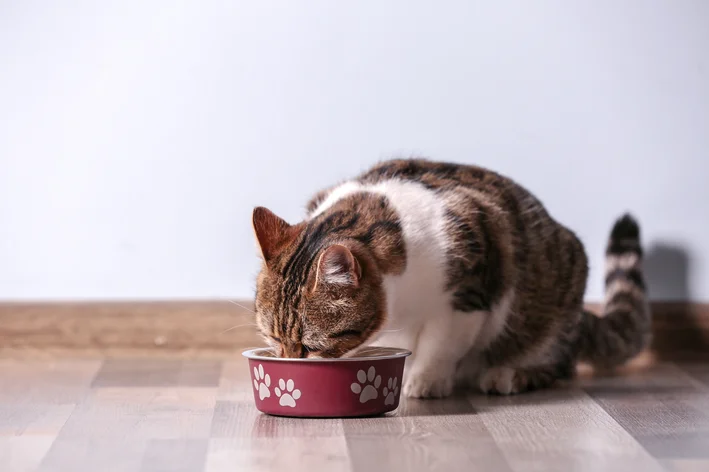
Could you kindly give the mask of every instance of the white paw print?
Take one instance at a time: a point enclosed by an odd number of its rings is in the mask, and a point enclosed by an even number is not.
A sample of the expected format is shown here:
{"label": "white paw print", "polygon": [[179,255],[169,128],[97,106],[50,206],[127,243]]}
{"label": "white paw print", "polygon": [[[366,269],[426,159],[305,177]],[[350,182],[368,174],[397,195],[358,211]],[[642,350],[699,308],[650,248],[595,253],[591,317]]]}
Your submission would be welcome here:
{"label": "white paw print", "polygon": [[294,389],[294,382],[292,379],[288,379],[287,382],[280,378],[279,383],[279,387],[276,387],[275,390],[276,396],[280,398],[279,403],[282,406],[286,406],[294,408],[296,406],[296,402],[301,396],[301,391],[298,389]]}
{"label": "white paw print", "polygon": [[271,381],[269,373],[264,375],[264,371],[263,366],[259,364],[258,368],[254,367],[254,379],[253,381],[255,390],[258,392],[260,400],[270,397],[270,393],[269,389]]}
{"label": "white paw print", "polygon": [[395,401],[396,395],[398,394],[399,388],[397,385],[397,377],[389,378],[387,385],[383,389],[383,394],[385,397],[385,402],[384,400],[385,405],[393,405]]}
{"label": "white paw print", "polygon": [[366,374],[363,370],[358,370],[357,377],[358,382],[351,383],[351,389],[353,393],[358,394],[360,403],[365,403],[368,401],[378,398],[378,389],[381,383],[381,376],[377,375],[374,366],[370,366]]}

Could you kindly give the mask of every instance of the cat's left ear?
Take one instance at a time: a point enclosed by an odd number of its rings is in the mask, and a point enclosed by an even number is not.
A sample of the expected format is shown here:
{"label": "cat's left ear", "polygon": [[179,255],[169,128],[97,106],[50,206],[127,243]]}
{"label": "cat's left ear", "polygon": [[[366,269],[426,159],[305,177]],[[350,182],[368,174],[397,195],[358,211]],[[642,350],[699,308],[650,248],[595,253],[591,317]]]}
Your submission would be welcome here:
{"label": "cat's left ear", "polygon": [[253,212],[252,219],[254,232],[264,260],[268,265],[276,255],[291,241],[297,236],[297,228],[292,226],[269,210],[263,207],[256,207]]}
{"label": "cat's left ear", "polygon": [[347,286],[355,288],[359,286],[359,282],[362,276],[362,272],[361,267],[357,259],[347,247],[338,244],[334,244],[325,249],[320,256],[318,263],[316,280],[318,285],[323,284],[341,286]]}

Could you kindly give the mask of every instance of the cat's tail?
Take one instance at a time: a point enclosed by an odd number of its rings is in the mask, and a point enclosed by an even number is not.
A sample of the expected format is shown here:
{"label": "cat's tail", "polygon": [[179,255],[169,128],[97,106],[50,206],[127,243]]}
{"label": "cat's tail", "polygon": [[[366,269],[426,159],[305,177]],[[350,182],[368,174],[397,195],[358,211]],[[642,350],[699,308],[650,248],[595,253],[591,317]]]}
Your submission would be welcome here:
{"label": "cat's tail", "polygon": [[605,300],[602,317],[587,311],[583,312],[580,333],[580,358],[598,367],[609,368],[623,364],[649,345],[651,341],[651,318],[642,266],[642,250],[640,242],[640,230],[638,224],[631,215],[626,214],[614,223],[606,250],[605,289]]}

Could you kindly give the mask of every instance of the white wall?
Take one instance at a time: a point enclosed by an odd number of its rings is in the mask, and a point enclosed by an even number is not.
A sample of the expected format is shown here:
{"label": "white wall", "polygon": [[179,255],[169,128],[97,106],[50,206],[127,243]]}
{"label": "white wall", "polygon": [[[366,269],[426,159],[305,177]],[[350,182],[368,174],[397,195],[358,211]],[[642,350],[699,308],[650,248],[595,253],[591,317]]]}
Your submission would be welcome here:
{"label": "white wall", "polygon": [[419,154],[439,159],[482,164],[513,176],[541,197],[553,214],[580,234],[593,261],[588,300],[601,299],[603,248],[612,219],[628,208],[640,218],[649,248],[653,297],[709,299],[709,2],[703,0],[551,1],[281,1],[86,1],[0,0],[0,299],[250,297],[257,263],[250,224],[252,206],[265,205],[293,221],[299,217],[307,197],[320,187],[353,174],[386,156]]}

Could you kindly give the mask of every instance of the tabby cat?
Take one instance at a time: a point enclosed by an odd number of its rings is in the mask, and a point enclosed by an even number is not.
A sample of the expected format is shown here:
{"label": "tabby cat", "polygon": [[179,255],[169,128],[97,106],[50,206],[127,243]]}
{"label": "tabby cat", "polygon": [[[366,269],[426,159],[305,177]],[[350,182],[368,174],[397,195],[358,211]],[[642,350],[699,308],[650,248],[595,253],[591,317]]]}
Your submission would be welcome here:
{"label": "tabby cat", "polygon": [[612,230],[606,253],[606,296],[603,317],[583,310],[588,265],[584,247],[574,233],[551,218],[538,199],[515,181],[484,168],[418,159],[384,161],[356,178],[320,192],[308,205],[306,220],[292,225],[261,206],[253,211],[253,226],[264,263],[257,279],[255,305],[260,332],[281,357],[339,357],[351,355],[364,346],[392,346],[412,350],[403,379],[403,393],[410,397],[446,397],[457,387],[476,387],[484,392],[506,395],[544,387],[574,374],[576,361],[584,360],[603,367],[614,367],[630,359],[650,343],[650,317],[641,265],[642,254],[638,224],[628,214],[618,220]]}

